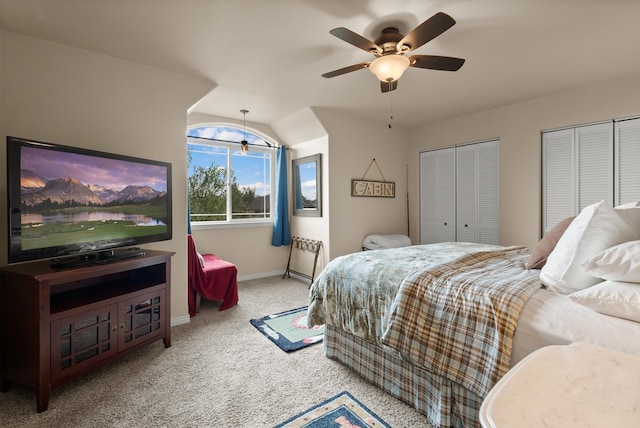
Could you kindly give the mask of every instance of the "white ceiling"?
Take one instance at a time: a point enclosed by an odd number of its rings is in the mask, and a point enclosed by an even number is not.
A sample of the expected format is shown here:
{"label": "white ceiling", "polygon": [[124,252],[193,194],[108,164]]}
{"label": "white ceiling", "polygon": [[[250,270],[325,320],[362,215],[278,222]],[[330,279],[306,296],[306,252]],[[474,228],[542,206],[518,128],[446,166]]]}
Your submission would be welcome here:
{"label": "white ceiling", "polygon": [[[0,0],[0,28],[212,80],[217,87],[194,108],[198,112],[241,119],[240,109],[248,109],[247,121],[269,124],[307,106],[333,108],[346,113],[386,122],[391,110],[396,125],[408,127],[521,101],[608,79],[640,74],[640,0],[187,0]],[[458,22],[452,28],[412,53],[463,57],[467,61],[457,73],[410,68],[399,81],[398,90],[382,95],[377,79],[366,69],[329,79],[319,76],[325,72],[373,59],[371,55],[329,34],[330,29],[343,26],[371,40],[388,24],[397,25],[404,34],[440,10],[450,15]]]}

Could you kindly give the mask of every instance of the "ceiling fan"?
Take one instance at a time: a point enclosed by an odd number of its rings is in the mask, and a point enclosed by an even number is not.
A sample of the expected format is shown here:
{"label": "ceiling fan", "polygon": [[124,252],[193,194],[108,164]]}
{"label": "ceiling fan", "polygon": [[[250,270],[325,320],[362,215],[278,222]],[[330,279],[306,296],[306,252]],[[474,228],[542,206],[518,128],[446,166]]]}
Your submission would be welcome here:
{"label": "ceiling fan", "polygon": [[382,93],[397,89],[398,80],[406,69],[410,67],[449,71],[457,71],[464,63],[466,59],[445,56],[425,55],[413,55],[407,58],[404,54],[413,51],[451,28],[456,22],[452,17],[442,12],[438,12],[418,26],[405,36],[401,34],[397,28],[389,27],[382,30],[380,35],[372,42],[356,33],[343,27],[336,28],[330,31],[331,34],[357,47],[373,54],[376,58],[371,62],[365,62],[353,65],[322,74],[322,77],[330,78],[368,67],[380,80]]}

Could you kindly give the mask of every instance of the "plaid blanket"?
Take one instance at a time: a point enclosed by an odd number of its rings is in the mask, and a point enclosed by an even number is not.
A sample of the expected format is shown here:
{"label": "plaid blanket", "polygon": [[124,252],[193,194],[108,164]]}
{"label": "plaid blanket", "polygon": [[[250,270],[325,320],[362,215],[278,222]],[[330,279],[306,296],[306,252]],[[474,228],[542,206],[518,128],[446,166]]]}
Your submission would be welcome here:
{"label": "plaid blanket", "polygon": [[439,374],[463,386],[481,397],[485,396],[494,385],[509,369],[512,341],[519,315],[524,303],[541,285],[537,275],[528,275],[523,266],[529,253],[524,247],[509,247],[502,250],[472,253],[456,260],[408,276],[400,288],[390,322],[382,338],[382,343],[399,351],[404,359],[435,374]]}

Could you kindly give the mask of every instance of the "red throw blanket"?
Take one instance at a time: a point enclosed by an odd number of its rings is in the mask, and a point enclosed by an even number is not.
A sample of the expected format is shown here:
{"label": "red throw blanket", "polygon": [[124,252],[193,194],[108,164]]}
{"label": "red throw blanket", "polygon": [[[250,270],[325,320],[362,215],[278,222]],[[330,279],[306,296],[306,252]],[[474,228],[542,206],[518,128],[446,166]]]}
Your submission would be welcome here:
{"label": "red throw blanket", "polygon": [[225,310],[238,303],[237,269],[234,264],[221,259],[213,254],[206,254],[202,255],[204,262],[204,268],[201,264],[192,238],[189,234],[188,239],[188,283],[189,291],[188,303],[190,316],[195,316],[196,312],[196,292],[206,299],[211,300],[224,300],[219,310]]}

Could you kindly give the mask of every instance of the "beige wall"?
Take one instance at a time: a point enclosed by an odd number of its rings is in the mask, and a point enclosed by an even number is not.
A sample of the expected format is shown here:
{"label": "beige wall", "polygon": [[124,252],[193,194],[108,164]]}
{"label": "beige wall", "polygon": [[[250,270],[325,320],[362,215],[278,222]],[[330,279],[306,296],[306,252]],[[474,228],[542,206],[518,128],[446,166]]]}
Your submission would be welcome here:
{"label": "beige wall", "polygon": [[640,75],[580,88],[540,98],[427,125],[411,130],[407,155],[410,160],[410,191],[412,203],[411,230],[414,237],[419,237],[418,177],[419,171],[419,151],[451,146],[498,137],[501,143],[500,162],[501,244],[533,246],[540,239],[541,221],[541,131],[554,128],[638,115],[640,114]]}
{"label": "beige wall", "polygon": [[[177,252],[172,261],[172,319],[188,319],[186,273],[186,192],[186,154],[185,133],[188,108],[213,88],[211,82],[195,79],[128,61],[8,32],[0,31],[0,58],[2,62],[0,81],[0,130],[2,141],[8,135],[171,162],[173,171],[173,239],[144,247]],[[0,228],[0,263],[6,263],[6,201],[3,196],[0,200],[0,212],[3,216]],[[6,176],[6,150],[0,151],[0,176]],[[6,194],[6,180],[0,180],[0,193]]]}
{"label": "beige wall", "polygon": [[[369,233],[407,233],[407,212],[406,205],[407,181],[406,132],[399,128],[389,129],[384,119],[374,122],[321,108],[306,108],[271,125],[285,143],[291,147],[290,156],[294,159],[320,153],[323,157],[323,218],[292,216],[292,235],[323,240],[324,250],[321,268],[332,259],[345,254],[360,251],[363,238]],[[362,178],[374,157],[377,161],[385,180],[396,182],[396,198],[351,197],[351,178]],[[365,177],[371,180],[384,180],[374,164]]]}
{"label": "beige wall", "polygon": [[[399,128],[389,129],[383,117],[380,121],[369,121],[321,108],[313,109],[328,134],[328,162],[329,168],[328,183],[330,233],[330,259],[349,253],[360,251],[363,238],[370,233],[407,233],[406,182],[407,148],[405,131]],[[374,157],[381,169],[385,180],[395,182],[396,192],[395,198],[351,197],[351,178],[361,179]],[[374,164],[364,178],[371,180],[383,180]]]}
{"label": "beige wall", "polygon": [[[318,274],[330,260],[331,249],[330,230],[331,219],[329,215],[331,206],[329,187],[330,166],[329,164],[328,137],[324,136],[292,146],[290,151],[291,159],[298,159],[317,154],[321,154],[321,167],[322,175],[321,190],[322,194],[321,201],[322,217],[297,216],[293,214],[293,191],[290,186],[290,195],[291,231],[293,236],[322,241],[323,245],[317,261],[316,269]],[[296,254],[292,252],[292,265],[299,266],[299,271],[310,275],[313,268],[313,257],[309,254]],[[292,167],[289,161],[289,183],[291,183]]]}

